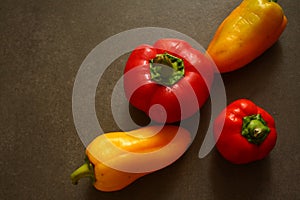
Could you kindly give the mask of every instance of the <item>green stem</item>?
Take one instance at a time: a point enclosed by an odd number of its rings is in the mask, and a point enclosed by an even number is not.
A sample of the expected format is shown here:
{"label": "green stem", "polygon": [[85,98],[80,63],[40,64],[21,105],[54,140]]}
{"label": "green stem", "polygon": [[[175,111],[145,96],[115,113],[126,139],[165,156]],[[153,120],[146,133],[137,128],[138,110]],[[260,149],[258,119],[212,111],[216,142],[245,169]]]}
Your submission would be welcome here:
{"label": "green stem", "polygon": [[273,2],[277,3],[277,0],[269,0],[269,2]]}
{"label": "green stem", "polygon": [[84,164],[73,172],[70,177],[73,184],[78,184],[79,179],[84,178],[90,178],[93,183],[95,181],[95,177],[92,163],[86,158]]}
{"label": "green stem", "polygon": [[184,75],[184,64],[183,59],[178,58],[168,53],[163,53],[165,54],[157,54],[156,57],[151,60],[150,61],[150,67],[151,79],[155,81],[160,84],[170,86],[174,84],[180,80]]}
{"label": "green stem", "polygon": [[270,132],[270,128],[268,127],[266,123],[263,119],[260,114],[255,115],[247,116],[243,118],[242,133],[241,133],[248,141],[257,145],[261,144],[265,139],[269,133]]}

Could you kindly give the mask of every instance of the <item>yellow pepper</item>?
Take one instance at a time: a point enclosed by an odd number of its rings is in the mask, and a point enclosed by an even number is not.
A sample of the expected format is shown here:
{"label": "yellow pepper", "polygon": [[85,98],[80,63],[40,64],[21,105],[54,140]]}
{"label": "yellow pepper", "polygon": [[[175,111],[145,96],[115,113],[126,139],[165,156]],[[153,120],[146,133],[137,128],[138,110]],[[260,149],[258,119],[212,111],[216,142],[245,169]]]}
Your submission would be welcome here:
{"label": "yellow pepper", "polygon": [[274,44],[278,39],[286,27],[287,19],[280,5],[274,0],[244,0],[238,7],[233,10],[230,14],[221,24],[218,28],[212,40],[207,49],[207,53],[211,56],[221,73],[229,72],[242,67],[249,63],[259,56]]}
{"label": "yellow pepper", "polygon": [[175,126],[149,126],[127,132],[115,132],[103,134],[94,139],[88,146],[86,150],[87,159],[85,164],[80,167],[71,174],[71,179],[73,184],[77,184],[79,179],[85,177],[89,177],[92,179],[94,187],[99,190],[108,192],[122,189],[130,184],[137,179],[145,175],[160,169],[176,161],[186,150],[191,142],[191,135],[186,129]]}

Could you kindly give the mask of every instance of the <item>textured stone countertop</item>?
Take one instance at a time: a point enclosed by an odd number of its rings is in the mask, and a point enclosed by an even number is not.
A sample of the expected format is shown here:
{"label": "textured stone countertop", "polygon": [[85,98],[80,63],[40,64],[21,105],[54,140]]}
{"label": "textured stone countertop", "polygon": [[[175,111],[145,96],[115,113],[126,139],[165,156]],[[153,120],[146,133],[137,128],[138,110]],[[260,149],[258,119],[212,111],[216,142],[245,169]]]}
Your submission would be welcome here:
{"label": "textured stone countertop", "polygon": [[[299,124],[300,108],[300,61],[299,57],[300,47],[299,0],[279,0],[289,21],[286,29],[277,43],[258,58],[242,69],[222,75],[228,103],[240,98],[248,98],[269,112],[275,118],[278,134],[277,144],[268,157],[260,161],[240,166],[231,164],[221,157],[215,147],[204,159],[198,158],[198,154],[209,123],[211,103],[207,102],[201,110],[201,118],[196,138],[186,153],[175,163],[159,171],[143,177],[121,191],[109,193],[101,192],[93,188],[87,179],[82,180],[77,186],[72,185],[69,178],[71,172],[83,163],[85,147],[77,133],[73,118],[72,107],[72,92],[77,73],[86,56],[99,44],[114,35],[130,29],[148,27],[159,27],[177,31],[192,38],[206,48],[222,20],[239,4],[241,0],[221,1],[217,0],[167,1],[132,1],[100,0],[82,1],[76,0],[54,1],[44,1],[30,0],[26,1],[4,0],[0,2],[0,41],[1,45],[0,58],[0,142],[1,159],[0,164],[0,198],[7,200],[26,199],[119,200],[158,200],[261,199],[265,200],[284,199],[300,199],[300,128]],[[99,82],[96,92],[95,106],[99,122],[105,132],[120,130],[111,113],[111,100],[114,86],[121,76],[129,54],[127,53],[112,62]],[[146,123],[144,114],[132,108],[128,108],[141,126]],[[123,99],[116,98],[116,102],[122,103]],[[113,45],[107,52],[115,50]]]}

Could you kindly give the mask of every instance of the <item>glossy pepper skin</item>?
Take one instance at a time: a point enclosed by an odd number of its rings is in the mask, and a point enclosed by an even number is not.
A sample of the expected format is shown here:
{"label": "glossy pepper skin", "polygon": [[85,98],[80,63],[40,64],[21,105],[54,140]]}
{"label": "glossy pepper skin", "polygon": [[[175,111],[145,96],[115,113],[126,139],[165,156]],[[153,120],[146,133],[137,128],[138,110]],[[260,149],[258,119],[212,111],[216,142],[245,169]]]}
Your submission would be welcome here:
{"label": "glossy pepper skin", "polygon": [[139,178],[145,175],[158,170],[169,165],[177,160],[187,149],[191,141],[191,135],[186,129],[175,126],[150,126],[127,132],[115,132],[103,134],[94,139],[88,146],[86,150],[87,159],[86,163],[72,173],[71,178],[73,184],[77,184],[79,179],[85,177],[89,177],[92,179],[94,187],[98,190],[108,192],[120,190],[124,188]]}
{"label": "glossy pepper skin", "polygon": [[[276,143],[277,137],[274,120],[272,116],[251,101],[246,99],[240,99],[233,102],[225,109],[221,113],[214,121],[214,133],[217,140],[216,147],[223,157],[234,164],[243,164],[252,162],[258,160],[260,160],[267,156],[274,147]],[[224,122],[224,126],[222,127],[223,122]]]}
{"label": "glossy pepper skin", "polygon": [[277,41],[287,25],[287,19],[280,5],[275,0],[243,0],[241,4],[231,12],[231,14],[221,23],[207,49],[207,53],[211,56],[221,73],[229,72],[241,68],[252,61],[259,56],[269,48]]}
{"label": "glossy pepper skin", "polygon": [[[166,38],[156,41],[153,46],[144,44],[137,47],[131,54],[128,59],[124,72],[124,86],[125,94],[127,98],[133,106],[143,111],[152,119],[158,122],[166,122],[170,123],[182,120],[196,113],[205,102],[210,94],[208,90],[213,80],[214,72],[213,68],[214,64],[210,58],[194,48],[188,43],[182,40],[169,38]],[[157,104],[161,105],[164,109],[158,106],[153,106]]]}

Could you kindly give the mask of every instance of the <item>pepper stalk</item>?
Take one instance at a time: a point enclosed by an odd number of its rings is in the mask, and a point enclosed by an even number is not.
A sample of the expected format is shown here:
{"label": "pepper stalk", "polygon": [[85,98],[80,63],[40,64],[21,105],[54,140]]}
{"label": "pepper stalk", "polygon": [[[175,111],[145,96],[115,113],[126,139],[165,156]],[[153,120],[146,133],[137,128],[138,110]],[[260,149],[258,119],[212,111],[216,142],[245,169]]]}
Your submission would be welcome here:
{"label": "pepper stalk", "polygon": [[170,86],[174,84],[180,80],[184,75],[185,71],[184,70],[184,64],[183,59],[181,59],[170,54],[166,52],[162,54],[157,54],[156,57],[150,60],[150,67],[151,79],[163,85]]}
{"label": "pepper stalk", "polygon": [[241,133],[248,141],[257,145],[261,144],[265,139],[269,133],[270,132],[270,128],[269,128],[264,120],[259,113],[255,115],[247,116],[243,118],[242,133]]}
{"label": "pepper stalk", "polygon": [[91,178],[89,179],[93,182],[95,182],[94,167],[92,163],[90,162],[88,158],[86,158],[85,161],[85,163],[73,172],[70,177],[73,184],[76,185],[78,184],[79,179],[84,178]]}

